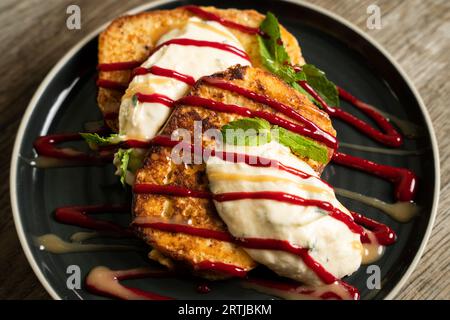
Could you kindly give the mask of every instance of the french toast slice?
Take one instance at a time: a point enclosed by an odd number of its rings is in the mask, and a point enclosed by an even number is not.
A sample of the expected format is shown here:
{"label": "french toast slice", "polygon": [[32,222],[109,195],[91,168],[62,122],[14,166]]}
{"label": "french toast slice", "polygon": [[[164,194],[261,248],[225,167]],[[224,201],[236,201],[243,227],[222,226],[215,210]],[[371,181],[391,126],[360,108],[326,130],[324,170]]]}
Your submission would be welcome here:
{"label": "french toast slice", "polygon": [[[182,27],[193,14],[185,8],[181,7],[171,10],[158,10],[117,18],[99,35],[98,64],[138,61],[143,63],[155,47],[155,45],[161,36],[173,29]],[[118,132],[118,112],[124,91],[119,89],[99,88],[97,97],[97,101],[106,123],[113,131]],[[216,14],[225,19],[252,27],[258,27],[265,16],[253,10],[219,9],[212,7],[202,7],[202,9]],[[253,67],[263,67],[260,57],[258,44],[256,35],[246,33],[230,28],[229,30],[235,35],[249,56]],[[281,26],[281,33],[283,42],[291,59],[293,64],[304,64],[299,45],[295,37]],[[123,71],[99,71],[99,79],[109,80],[127,87],[131,74],[131,70]]]}
{"label": "french toast slice", "polygon": [[[250,271],[256,264],[241,248],[231,243],[179,233],[174,233],[140,227],[137,234],[164,256],[191,268],[194,272],[196,264],[205,260],[230,264]],[[230,83],[266,96],[293,108],[306,118],[334,136],[336,133],[327,114],[319,109],[306,97],[272,74],[259,68],[236,66],[207,78],[223,79]],[[213,202],[207,199],[147,194],[134,194],[133,209],[134,218],[146,217],[181,224],[188,224],[194,227],[223,231],[227,230],[225,225],[218,215]],[[208,191],[209,187],[204,164],[175,164],[171,158],[171,148],[155,145],[150,148],[143,167],[136,172],[136,184],[146,183],[178,186],[200,191]],[[219,112],[200,107],[179,104],[175,108],[160,134],[169,136],[177,129],[186,129],[193,135],[195,121],[201,121],[203,131],[213,128],[220,129],[223,125],[243,117],[235,114]],[[266,105],[255,102],[238,94],[211,86],[202,78],[194,86],[188,95],[210,99],[224,103],[244,106],[252,110],[267,111],[287,120],[287,117]],[[305,160],[318,172],[322,171],[325,165],[306,158]],[[200,272],[201,275],[210,278],[217,278],[222,276],[212,272]],[[213,147],[214,142],[202,137],[204,147]],[[328,161],[332,156],[332,149],[328,150]]]}

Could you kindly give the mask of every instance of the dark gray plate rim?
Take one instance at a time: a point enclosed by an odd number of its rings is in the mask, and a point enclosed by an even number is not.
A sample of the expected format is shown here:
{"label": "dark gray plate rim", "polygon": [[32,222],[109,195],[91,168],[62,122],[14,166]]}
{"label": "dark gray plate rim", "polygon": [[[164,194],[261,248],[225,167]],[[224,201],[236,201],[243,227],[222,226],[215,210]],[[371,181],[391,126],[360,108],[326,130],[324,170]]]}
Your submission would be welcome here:
{"label": "dark gray plate rim", "polygon": [[[12,211],[16,229],[19,239],[28,261],[37,277],[43,286],[54,299],[61,300],[61,296],[56,291],[50,284],[39,267],[31,250],[24,230],[18,204],[18,200],[16,192],[17,171],[20,148],[26,129],[32,114],[39,100],[48,86],[50,82],[72,56],[100,33],[109,23],[106,23],[85,37],[65,54],[48,74],[35,93],[28,106],[22,119],[16,138],[12,154],[10,170],[10,192]],[[393,299],[397,294],[408,279],[417,265],[424,251],[432,230],[436,216],[439,197],[440,183],[440,175],[438,146],[435,134],[430,117],[420,96],[417,90],[401,67],[386,50],[368,35],[354,25],[337,15],[318,6],[298,0],[282,0],[293,3],[318,12],[334,20],[355,32],[379,51],[397,70],[409,88],[417,102],[423,115],[430,137],[432,150],[434,155],[435,180],[434,187],[433,203],[427,228],[420,245],[413,260],[402,277],[384,299]],[[172,0],[161,0],[139,6],[125,13],[127,14],[133,14],[172,2]]]}

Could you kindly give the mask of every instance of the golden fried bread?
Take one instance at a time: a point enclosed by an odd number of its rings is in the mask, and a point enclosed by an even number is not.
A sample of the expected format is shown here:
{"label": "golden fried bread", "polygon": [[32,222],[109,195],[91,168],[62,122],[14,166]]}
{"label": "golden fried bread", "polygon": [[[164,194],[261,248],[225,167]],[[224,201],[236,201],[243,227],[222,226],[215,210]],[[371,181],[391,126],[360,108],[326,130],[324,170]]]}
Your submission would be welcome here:
{"label": "golden fried bread", "polygon": [[[193,14],[185,8],[181,7],[173,10],[159,10],[121,17],[115,20],[100,34],[98,56],[99,64],[135,61],[144,61],[155,47],[156,43],[162,35],[173,29],[182,27]],[[114,131],[118,131],[118,122],[117,117],[123,92],[118,90],[99,88],[97,99],[99,107],[105,117],[107,125]],[[253,10],[219,9],[212,7],[203,7],[203,9],[216,14],[228,20],[252,27],[258,27],[265,16]],[[256,35],[246,33],[230,28],[229,30],[236,36],[249,56],[254,67],[262,67]],[[284,44],[294,64],[300,64],[304,63],[298,43],[294,36],[282,27],[281,32]],[[99,78],[116,82],[127,86],[131,71],[99,71]]]}
{"label": "golden fried bread", "polygon": [[[248,271],[256,265],[242,249],[233,244],[212,239],[206,239],[184,234],[165,232],[148,228],[139,228],[138,234],[161,254],[193,269],[196,264],[205,260],[232,264]],[[239,86],[264,95],[292,107],[309,120],[314,122],[322,129],[335,136],[335,131],[327,114],[320,110],[303,95],[272,74],[259,68],[237,66],[207,78],[222,79]],[[175,223],[188,224],[194,227],[226,231],[226,227],[216,212],[214,204],[211,200],[147,194],[134,194],[134,217],[148,217]],[[171,148],[160,146],[151,146],[143,167],[136,173],[136,184],[145,183],[179,186],[195,190],[209,191],[208,182],[203,164],[199,165],[174,164],[171,160]],[[177,105],[160,134],[170,136],[175,129],[183,128],[193,133],[194,121],[201,121],[203,131],[213,128],[220,129],[223,125],[243,117],[235,114],[212,111],[201,107],[185,105]],[[189,95],[210,99],[228,104],[244,106],[250,109],[270,112],[287,120],[285,116],[265,105],[252,101],[235,93],[213,87],[201,79],[195,84]],[[325,166],[309,159],[305,159],[316,171],[321,172]],[[201,274],[210,278],[218,276],[211,272]],[[212,147],[212,141],[203,140],[203,145]],[[329,160],[332,155],[332,150],[329,151]]]}

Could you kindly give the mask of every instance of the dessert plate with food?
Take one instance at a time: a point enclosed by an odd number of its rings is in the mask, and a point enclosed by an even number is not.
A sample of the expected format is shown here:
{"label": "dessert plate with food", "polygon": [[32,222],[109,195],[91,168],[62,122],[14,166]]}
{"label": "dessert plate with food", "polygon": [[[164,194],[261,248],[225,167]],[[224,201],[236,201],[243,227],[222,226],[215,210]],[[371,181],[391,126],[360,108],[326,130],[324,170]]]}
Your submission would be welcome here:
{"label": "dessert plate with food", "polygon": [[[321,9],[300,2],[260,1],[231,2],[222,8],[213,7],[209,1],[159,1],[133,10],[109,23],[77,45],[55,66],[31,100],[17,137],[11,168],[11,196],[17,231],[31,265],[48,292],[56,299],[276,299],[377,299],[394,297],[417,263],[431,231],[438,199],[439,175],[437,147],[430,120],[418,94],[399,67],[382,48],[347,22]],[[79,271],[80,285],[71,284],[67,277]]]}

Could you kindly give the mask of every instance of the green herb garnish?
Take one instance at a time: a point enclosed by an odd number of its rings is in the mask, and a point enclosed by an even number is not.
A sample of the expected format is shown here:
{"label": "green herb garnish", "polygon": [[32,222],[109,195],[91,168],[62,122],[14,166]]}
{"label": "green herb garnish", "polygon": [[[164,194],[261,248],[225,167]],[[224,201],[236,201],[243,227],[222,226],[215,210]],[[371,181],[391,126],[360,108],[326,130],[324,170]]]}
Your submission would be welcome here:
{"label": "green herb garnish", "polygon": [[273,129],[278,129],[278,138],[280,143],[290,148],[293,153],[297,155],[306,157],[321,163],[326,163],[328,160],[328,149],[324,146],[311,139],[307,138],[303,136],[292,132],[288,130],[281,127],[276,127]]}
{"label": "green herb garnish", "polygon": [[82,137],[87,143],[91,149],[96,150],[100,147],[104,146],[113,145],[120,143],[122,141],[121,137],[117,134],[111,134],[111,135],[107,137],[103,137],[99,135],[96,133],[79,133]]}
{"label": "green herb garnish", "polygon": [[132,151],[132,149],[119,149],[115,155],[114,162],[119,170],[120,172],[120,180],[123,186],[125,186],[126,182],[126,178],[128,170],[128,168],[130,160],[130,155]]}
{"label": "green herb garnish", "polygon": [[127,177],[128,173],[135,174],[137,170],[143,167],[143,164],[146,153],[146,150],[137,148],[132,148],[128,149],[119,149],[115,154],[113,163],[117,167],[118,171],[115,173],[120,176],[120,180],[123,186],[127,183]]}
{"label": "green herb garnish", "polygon": [[222,127],[221,131],[225,143],[235,145],[240,145],[257,146],[276,140],[280,143],[290,148],[293,153],[299,156],[306,157],[325,164],[328,160],[328,149],[319,143],[311,139],[290,131],[284,128],[277,126],[272,127],[268,121],[258,118],[246,118],[234,121]]}
{"label": "green herb garnish", "polygon": [[270,142],[271,138],[271,126],[269,122],[263,119],[257,118],[244,118],[229,123],[223,126],[221,130],[224,142],[229,144],[240,145],[255,146]]}
{"label": "green herb garnish", "polygon": [[295,89],[308,97],[312,101],[320,107],[320,104],[301,87],[298,83],[300,81],[307,81],[310,86],[331,106],[339,106],[339,97],[337,88],[335,84],[326,78],[326,74],[315,66],[310,64],[306,64],[295,69],[281,39],[280,25],[276,17],[269,11],[260,26],[261,31],[264,33],[264,36],[258,36],[259,49],[263,64],[267,69],[279,77]]}

